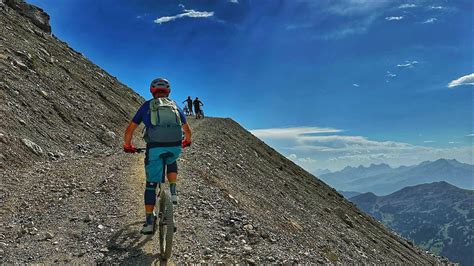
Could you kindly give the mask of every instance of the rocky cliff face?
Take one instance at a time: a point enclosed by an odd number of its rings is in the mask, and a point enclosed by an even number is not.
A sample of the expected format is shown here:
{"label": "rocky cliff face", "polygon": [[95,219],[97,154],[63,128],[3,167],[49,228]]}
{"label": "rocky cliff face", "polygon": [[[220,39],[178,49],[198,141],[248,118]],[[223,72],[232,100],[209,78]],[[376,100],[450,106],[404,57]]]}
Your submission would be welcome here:
{"label": "rocky cliff face", "polygon": [[47,33],[51,33],[51,27],[49,23],[50,18],[48,14],[41,9],[35,6],[27,4],[22,0],[0,0],[0,5],[8,5],[8,6],[27,18],[35,25],[42,30]]}
{"label": "rocky cliff face", "polygon": [[0,124],[0,166],[20,164],[38,160],[46,160],[74,154],[79,155],[94,149],[106,150],[117,146],[118,133],[122,134],[123,128],[129,117],[143,99],[116,79],[91,62],[81,54],[75,51],[49,33],[49,16],[40,9],[18,0],[6,0],[0,7],[0,23],[1,27],[0,42],[0,114],[2,118]]}
{"label": "rocky cliff face", "polygon": [[[0,197],[0,263],[27,262],[34,263],[108,263],[143,264],[153,262],[158,256],[156,239],[141,236],[138,232],[143,221],[143,191],[144,185],[143,158],[139,155],[131,155],[120,152],[122,131],[143,99],[121,83],[49,33],[41,29],[19,10],[12,7],[9,1],[0,6],[0,126],[1,178]],[[439,258],[427,254],[389,231],[378,222],[366,215],[332,189],[263,143],[230,119],[207,118],[199,121],[189,119],[194,132],[194,144],[179,161],[180,172],[178,184],[180,204],[176,211],[178,229],[173,258],[175,262],[252,263],[408,263],[431,264],[442,262]]]}

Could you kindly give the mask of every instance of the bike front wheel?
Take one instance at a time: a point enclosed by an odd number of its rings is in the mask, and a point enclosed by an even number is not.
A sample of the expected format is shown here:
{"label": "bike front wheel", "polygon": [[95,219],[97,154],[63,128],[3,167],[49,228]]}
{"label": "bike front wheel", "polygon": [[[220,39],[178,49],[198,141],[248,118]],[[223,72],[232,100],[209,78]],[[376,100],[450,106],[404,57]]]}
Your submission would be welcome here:
{"label": "bike front wheel", "polygon": [[160,200],[160,205],[163,214],[162,219],[160,219],[159,229],[160,249],[160,255],[162,260],[167,260],[171,257],[173,240],[174,228],[173,205],[167,193],[163,193],[163,197]]}

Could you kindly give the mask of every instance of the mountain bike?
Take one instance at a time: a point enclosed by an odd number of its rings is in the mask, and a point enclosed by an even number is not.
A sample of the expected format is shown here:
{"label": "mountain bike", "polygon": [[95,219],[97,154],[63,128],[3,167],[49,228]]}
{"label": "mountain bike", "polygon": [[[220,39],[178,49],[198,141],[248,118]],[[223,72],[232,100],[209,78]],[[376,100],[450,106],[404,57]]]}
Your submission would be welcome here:
{"label": "mountain bike", "polygon": [[[166,166],[166,159],[174,155],[171,153],[165,153],[159,156],[162,159],[163,167],[162,179],[158,186],[159,191],[157,194],[157,199],[154,210],[155,216],[153,230],[154,235],[156,231],[156,225],[158,224],[159,239],[160,249],[160,256],[162,260],[167,260],[171,257],[173,240],[173,235],[176,231],[176,227],[174,221],[173,205],[170,198],[170,195],[168,195],[167,190],[165,186]],[[147,150],[144,148],[138,148],[136,153],[141,153]]]}
{"label": "mountain bike", "polygon": [[196,111],[196,119],[200,119],[204,118],[204,111],[201,109],[203,108],[199,109],[200,110]]}

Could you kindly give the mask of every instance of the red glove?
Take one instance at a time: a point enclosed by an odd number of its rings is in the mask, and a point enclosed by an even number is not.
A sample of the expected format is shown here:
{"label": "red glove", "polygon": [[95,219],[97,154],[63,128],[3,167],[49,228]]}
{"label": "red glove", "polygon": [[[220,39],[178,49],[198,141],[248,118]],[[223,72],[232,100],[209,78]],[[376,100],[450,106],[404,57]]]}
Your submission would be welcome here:
{"label": "red glove", "polygon": [[190,146],[191,146],[192,141],[191,143],[191,141],[183,140],[182,143],[182,148],[184,148]]}
{"label": "red glove", "polygon": [[137,148],[134,146],[130,144],[124,144],[123,148],[124,152],[129,153],[135,153],[137,152]]}

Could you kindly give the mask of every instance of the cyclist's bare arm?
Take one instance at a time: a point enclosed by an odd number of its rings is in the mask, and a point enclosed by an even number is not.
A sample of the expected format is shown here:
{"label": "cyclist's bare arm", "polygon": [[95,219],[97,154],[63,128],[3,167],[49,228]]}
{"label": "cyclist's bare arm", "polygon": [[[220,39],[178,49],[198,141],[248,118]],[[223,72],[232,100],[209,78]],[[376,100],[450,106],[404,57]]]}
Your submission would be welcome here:
{"label": "cyclist's bare arm", "polygon": [[139,125],[133,122],[130,122],[130,123],[127,128],[125,132],[124,139],[125,145],[131,145],[131,141],[132,141],[133,134],[135,130],[138,126]]}
{"label": "cyclist's bare arm", "polygon": [[191,130],[188,124],[186,123],[187,124],[183,124],[182,127],[183,130],[185,135],[185,141],[187,142],[191,142],[191,138],[192,134]]}

